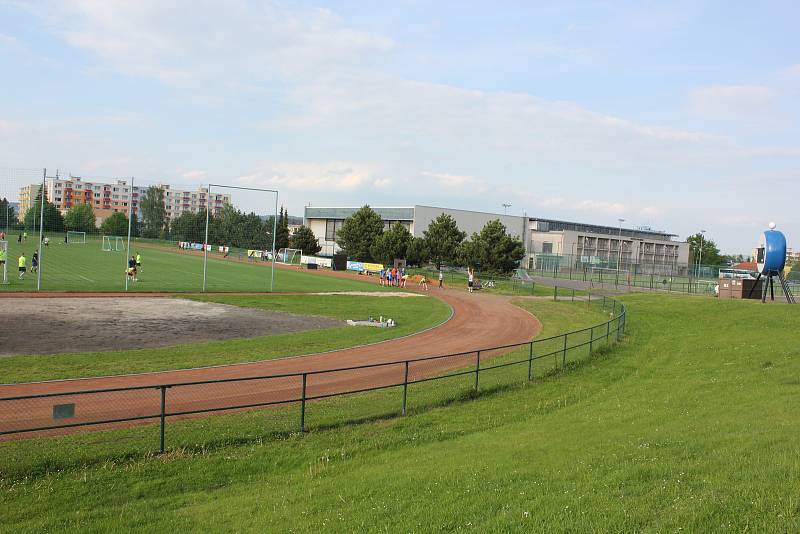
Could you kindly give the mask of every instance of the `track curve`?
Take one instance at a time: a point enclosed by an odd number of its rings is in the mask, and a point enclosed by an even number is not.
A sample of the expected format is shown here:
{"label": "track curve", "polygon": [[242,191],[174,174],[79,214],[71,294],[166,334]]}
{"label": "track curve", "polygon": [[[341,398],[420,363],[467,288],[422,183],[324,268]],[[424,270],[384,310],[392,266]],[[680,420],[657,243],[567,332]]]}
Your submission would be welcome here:
{"label": "track curve", "polygon": [[[451,319],[439,326],[418,334],[370,345],[305,356],[212,367],[117,376],[7,385],[0,386],[0,398],[16,396],[105,389],[149,386],[299,373],[313,373],[319,371],[410,360],[428,356],[462,353],[472,353],[412,365],[408,371],[410,380],[428,377],[445,370],[466,366],[475,361],[475,351],[490,347],[528,342],[540,331],[540,325],[534,316],[511,303],[509,297],[475,293],[452,289],[432,289],[429,294],[446,302],[454,310]],[[154,389],[14,401],[18,406],[5,406],[0,416],[0,431],[17,428],[53,425],[53,404],[75,403],[75,422],[146,416],[158,413],[160,391]],[[269,379],[176,387],[169,390],[169,413],[185,413],[217,407],[299,399],[301,377],[293,376]],[[405,364],[308,375],[307,396],[316,397],[401,383],[405,372]],[[483,357],[491,357],[504,351],[495,351]]]}

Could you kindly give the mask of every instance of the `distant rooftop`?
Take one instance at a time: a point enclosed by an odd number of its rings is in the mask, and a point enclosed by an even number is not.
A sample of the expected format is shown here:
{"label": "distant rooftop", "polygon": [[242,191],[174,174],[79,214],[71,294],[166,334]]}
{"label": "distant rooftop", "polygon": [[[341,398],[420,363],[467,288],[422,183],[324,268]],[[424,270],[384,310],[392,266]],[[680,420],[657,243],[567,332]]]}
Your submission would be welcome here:
{"label": "distant rooftop", "polygon": [[[564,230],[600,234],[607,234],[618,235],[620,232],[620,227],[581,223],[535,217],[530,217],[529,221],[535,223],[535,229],[542,231],[560,231]],[[672,234],[662,231],[628,228],[622,227],[621,232],[623,236],[635,238],[669,240],[674,237],[679,237],[675,234]]]}

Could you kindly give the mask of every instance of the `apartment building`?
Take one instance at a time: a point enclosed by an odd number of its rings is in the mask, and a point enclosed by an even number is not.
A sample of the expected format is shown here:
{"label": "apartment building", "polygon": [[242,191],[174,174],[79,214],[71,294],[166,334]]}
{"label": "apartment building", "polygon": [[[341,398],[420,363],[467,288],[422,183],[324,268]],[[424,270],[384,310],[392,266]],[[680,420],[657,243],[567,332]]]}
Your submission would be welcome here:
{"label": "apartment building", "polygon": [[196,190],[181,190],[173,188],[168,185],[163,185],[165,190],[164,197],[164,202],[167,222],[178,217],[185,212],[196,213],[200,211],[205,212],[207,203],[209,212],[213,215],[219,214],[225,204],[231,204],[231,194],[213,193],[210,195],[207,187],[200,187]]}

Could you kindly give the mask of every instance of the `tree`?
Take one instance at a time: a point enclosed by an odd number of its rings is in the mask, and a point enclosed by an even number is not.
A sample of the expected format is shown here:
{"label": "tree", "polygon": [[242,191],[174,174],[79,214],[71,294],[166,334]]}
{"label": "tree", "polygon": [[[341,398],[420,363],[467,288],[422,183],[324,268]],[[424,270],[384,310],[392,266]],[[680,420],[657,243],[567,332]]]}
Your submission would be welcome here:
{"label": "tree", "polygon": [[[275,245],[276,249],[286,248],[289,247],[289,242],[290,234],[288,226],[288,212],[281,205],[276,232],[276,243]],[[271,228],[270,233],[271,235]]]}
{"label": "tree", "polygon": [[[44,231],[61,232],[64,230],[64,223],[62,215],[56,206],[47,200],[45,189],[44,204]],[[41,188],[33,204],[27,211],[24,218],[24,224],[26,230],[34,231],[39,229],[42,205],[42,193]]]}
{"label": "tree", "polygon": [[101,225],[101,230],[104,235],[115,236],[127,236],[128,228],[128,218],[123,212],[115,212],[104,220]]}
{"label": "tree", "polygon": [[441,263],[455,263],[460,246],[466,236],[466,232],[460,231],[454,218],[447,214],[443,213],[431,222],[428,227],[423,233],[424,244],[431,261],[435,263],[437,268],[441,268]]}
{"label": "tree", "polygon": [[471,239],[462,243],[460,250],[460,256],[463,263],[471,267],[479,267],[482,272],[495,273],[508,273],[518,266],[525,254],[524,247],[522,241],[508,234],[504,225],[498,220],[493,220],[486,223],[480,233],[473,233]]}
{"label": "tree", "polygon": [[316,255],[321,249],[318,240],[311,229],[306,226],[300,226],[291,236],[289,242],[291,248],[300,249],[305,255]]}
{"label": "tree", "polygon": [[0,202],[0,227],[4,230],[7,228],[12,228],[16,223],[15,209],[5,197]]}
{"label": "tree", "polygon": [[164,202],[164,195],[165,191],[162,186],[149,186],[141,198],[139,206],[142,214],[141,229],[141,233],[142,237],[155,238],[161,237],[166,228],[166,214]]}
{"label": "tree", "polygon": [[401,223],[397,221],[388,231],[384,232],[379,236],[375,240],[370,250],[372,258],[386,265],[393,263],[393,259],[405,259],[408,246],[413,238],[408,229]]}
{"label": "tree", "polygon": [[412,265],[419,266],[428,261],[430,257],[425,240],[420,237],[413,237],[409,243],[406,252],[406,259],[408,264]]}
{"label": "tree", "polygon": [[64,227],[68,230],[87,232],[95,232],[97,229],[95,215],[90,205],[85,203],[78,203],[68,210],[64,217]]}
{"label": "tree", "polygon": [[[699,260],[705,265],[718,265],[722,263],[723,259],[717,246],[714,241],[709,239],[699,233],[687,238],[686,240],[690,247],[690,263],[694,264]],[[702,254],[700,254],[701,244],[702,242]]]}
{"label": "tree", "polygon": [[[196,213],[188,212],[183,212],[182,214],[171,221],[170,228],[170,233],[173,240],[201,243],[205,240],[205,232],[206,212],[200,212]],[[211,224],[209,224],[209,229],[211,228]]]}
{"label": "tree", "polygon": [[380,216],[366,204],[343,222],[342,227],[337,234],[338,244],[350,258],[360,261],[372,261],[371,249],[376,239],[383,233],[383,222]]}

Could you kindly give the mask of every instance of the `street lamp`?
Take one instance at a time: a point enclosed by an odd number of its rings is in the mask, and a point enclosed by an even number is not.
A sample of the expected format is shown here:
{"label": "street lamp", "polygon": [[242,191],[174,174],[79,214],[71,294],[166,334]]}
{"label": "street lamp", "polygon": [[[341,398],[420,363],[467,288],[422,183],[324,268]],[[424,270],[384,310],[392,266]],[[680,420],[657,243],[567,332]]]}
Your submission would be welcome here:
{"label": "street lamp", "polygon": [[619,227],[618,250],[618,259],[617,266],[616,285],[618,285],[619,281],[620,267],[622,250],[621,229],[622,222],[626,222],[624,218],[619,218]]}
{"label": "street lamp", "polygon": [[701,237],[700,246],[697,265],[697,269],[696,278],[699,278],[700,268],[702,256],[702,250],[704,237],[704,233],[707,231],[703,229],[699,232],[701,233]]}
{"label": "street lamp", "polygon": [[507,214],[507,208],[511,207],[513,205],[510,203],[503,203],[502,205],[504,208],[504,214]]}

